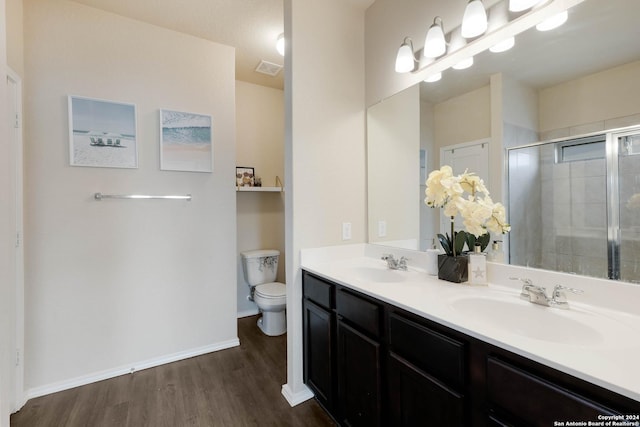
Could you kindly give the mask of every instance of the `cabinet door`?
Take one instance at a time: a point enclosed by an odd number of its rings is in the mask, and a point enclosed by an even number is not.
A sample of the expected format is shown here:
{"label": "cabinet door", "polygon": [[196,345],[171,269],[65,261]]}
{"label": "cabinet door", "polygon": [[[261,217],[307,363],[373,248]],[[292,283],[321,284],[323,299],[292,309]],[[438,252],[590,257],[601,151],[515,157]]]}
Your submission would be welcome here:
{"label": "cabinet door", "polygon": [[616,412],[575,392],[513,365],[505,361],[492,357],[487,358],[487,386],[488,396],[492,406],[498,407],[510,414],[510,418],[522,420],[521,424],[543,427],[553,425],[555,421],[574,420],[598,420],[598,415],[615,415]]}
{"label": "cabinet door", "polygon": [[333,410],[334,369],[332,340],[334,317],[332,313],[307,300],[303,302],[304,314],[303,322],[304,332],[304,380],[314,393],[319,402],[329,411]]}
{"label": "cabinet door", "polygon": [[402,359],[391,353],[389,357],[388,378],[389,420],[388,425],[399,426],[444,426],[451,427],[464,425],[465,415],[464,400],[463,396],[446,387],[433,378],[428,376]]}
{"label": "cabinet door", "polygon": [[338,352],[337,358],[338,362],[338,399],[340,403],[339,416],[343,424],[349,426],[380,426],[381,416],[380,389],[381,385],[380,376],[380,344],[374,341],[342,322],[339,317],[337,324]]}

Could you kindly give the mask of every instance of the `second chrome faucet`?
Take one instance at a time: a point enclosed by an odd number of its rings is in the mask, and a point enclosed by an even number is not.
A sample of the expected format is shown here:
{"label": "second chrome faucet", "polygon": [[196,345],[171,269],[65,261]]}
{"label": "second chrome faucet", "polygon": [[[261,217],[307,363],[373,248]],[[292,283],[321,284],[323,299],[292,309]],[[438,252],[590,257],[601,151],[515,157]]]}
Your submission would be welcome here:
{"label": "second chrome faucet", "polygon": [[525,278],[510,277],[511,280],[519,280],[523,283],[520,297],[532,303],[545,306],[563,309],[568,309],[569,305],[564,291],[567,291],[578,294],[583,293],[583,290],[568,287],[561,285],[555,285],[551,296],[546,295],[546,288],[540,286],[534,285],[531,279]]}

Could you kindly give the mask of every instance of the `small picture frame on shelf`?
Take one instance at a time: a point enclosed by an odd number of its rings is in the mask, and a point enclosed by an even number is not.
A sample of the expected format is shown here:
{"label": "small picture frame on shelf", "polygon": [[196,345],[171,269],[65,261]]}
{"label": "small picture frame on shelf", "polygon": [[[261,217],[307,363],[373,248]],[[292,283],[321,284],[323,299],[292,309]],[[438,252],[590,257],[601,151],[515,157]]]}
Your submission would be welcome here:
{"label": "small picture frame on shelf", "polygon": [[236,187],[253,187],[255,183],[255,173],[253,167],[236,167]]}

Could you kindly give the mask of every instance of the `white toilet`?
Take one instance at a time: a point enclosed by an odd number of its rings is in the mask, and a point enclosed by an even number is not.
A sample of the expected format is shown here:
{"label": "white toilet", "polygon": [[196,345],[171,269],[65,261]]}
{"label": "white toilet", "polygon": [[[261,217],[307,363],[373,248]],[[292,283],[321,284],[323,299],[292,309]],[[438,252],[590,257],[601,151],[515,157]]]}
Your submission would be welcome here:
{"label": "white toilet", "polygon": [[285,315],[286,303],[286,286],[281,283],[275,282],[280,251],[267,249],[242,252],[242,265],[245,278],[251,288],[251,297],[258,307],[262,314],[257,323],[258,327],[268,336],[277,336],[286,333],[286,319]]}

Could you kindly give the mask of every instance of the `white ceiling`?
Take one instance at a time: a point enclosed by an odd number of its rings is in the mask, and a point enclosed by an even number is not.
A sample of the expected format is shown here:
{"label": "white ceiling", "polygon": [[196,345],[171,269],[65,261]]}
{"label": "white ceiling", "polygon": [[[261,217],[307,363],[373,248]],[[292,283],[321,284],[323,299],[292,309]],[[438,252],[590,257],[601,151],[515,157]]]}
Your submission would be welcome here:
{"label": "white ceiling", "polygon": [[[283,31],[283,0],[74,0],[79,3],[123,16],[230,46],[236,47],[236,79],[274,88],[284,89],[284,72],[280,71],[274,78],[254,71],[262,59],[280,65],[284,65],[284,58],[277,53],[275,46],[276,39]],[[374,0],[349,0],[357,6],[366,9]]]}
{"label": "white ceiling", "polygon": [[278,35],[283,32],[283,0],[74,0],[82,4],[155,25],[234,47],[236,48],[236,79],[270,87],[282,89],[284,85],[283,70],[274,78],[254,71],[261,59],[283,66],[284,58],[275,51],[275,43]]}

